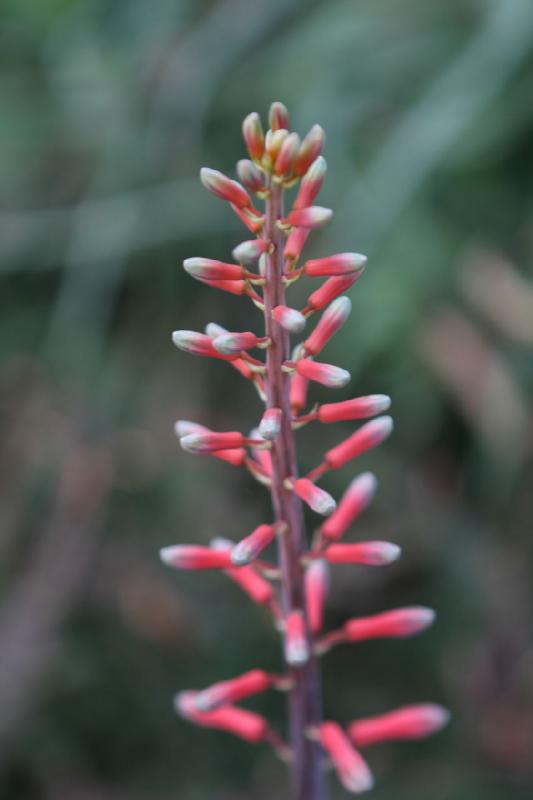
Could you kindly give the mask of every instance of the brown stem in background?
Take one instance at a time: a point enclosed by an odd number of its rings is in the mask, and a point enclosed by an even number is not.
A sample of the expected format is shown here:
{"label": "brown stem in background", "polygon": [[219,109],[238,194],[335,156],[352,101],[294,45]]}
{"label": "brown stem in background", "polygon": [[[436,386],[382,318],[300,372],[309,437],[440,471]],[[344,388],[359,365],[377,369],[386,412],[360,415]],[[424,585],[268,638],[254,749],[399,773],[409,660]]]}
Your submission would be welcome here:
{"label": "brown stem in background", "polygon": [[[289,335],[272,319],[271,312],[274,307],[285,303],[282,275],[284,270],[283,252],[285,241],[284,235],[277,226],[277,221],[283,217],[283,189],[271,182],[270,195],[267,200],[264,237],[273,244],[273,251],[266,259],[266,283],[264,291],[265,313],[265,333],[272,341],[267,353],[265,384],[268,408],[277,407],[283,411],[281,431],[272,445],[272,477],[271,496],[276,520],[286,522],[289,530],[279,538],[279,559],[281,571],[281,597],[284,615],[293,610],[304,610],[304,592],[303,571],[300,559],[306,547],[302,504],[298,497],[284,486],[284,479],[297,476],[297,464],[289,395],[289,376],[281,370],[283,362],[289,358]],[[294,800],[327,800],[328,794],[325,782],[322,753],[320,747],[306,736],[306,730],[321,720],[320,678],[316,659],[312,656],[302,668],[287,667],[295,684],[288,699],[290,736],[294,757],[292,768]],[[311,641],[308,650],[312,652]]]}

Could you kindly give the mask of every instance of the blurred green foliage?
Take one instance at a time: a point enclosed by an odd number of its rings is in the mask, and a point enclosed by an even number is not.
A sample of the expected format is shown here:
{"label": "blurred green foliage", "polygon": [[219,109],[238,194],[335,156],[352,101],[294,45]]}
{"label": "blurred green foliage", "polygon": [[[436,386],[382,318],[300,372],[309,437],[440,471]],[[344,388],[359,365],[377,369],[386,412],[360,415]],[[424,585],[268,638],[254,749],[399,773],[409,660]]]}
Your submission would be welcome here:
{"label": "blurred green foliage", "polygon": [[[375,800],[525,800],[533,793],[533,736],[530,533],[532,516],[531,421],[533,318],[532,256],[533,4],[528,0],[327,0],[151,0],[4,0],[0,36],[0,199],[0,492],[0,796],[14,800],[193,800],[285,797],[285,776],[270,754],[220,734],[193,729],[173,716],[171,697],[178,688],[198,687],[256,665],[278,668],[278,642],[267,621],[218,575],[176,576],[158,564],[157,547],[174,542],[242,535],[268,515],[267,499],[250,481],[223,464],[184,456],[173,439],[172,422],[179,416],[223,428],[248,430],[258,417],[256,398],[224,364],[199,362],[176,353],[168,339],[173,327],[201,329],[211,319],[236,329],[254,327],[256,313],[236,298],[203,289],[177,267],[189,255],[227,258],[243,232],[227,208],[201,190],[196,174],[203,164],[232,172],[243,152],[239,123],[251,109],[265,113],[273,98],[288,104],[297,131],[319,121],[327,130],[328,179],[320,201],[337,212],[331,227],[311,238],[307,252],[316,256],[355,248],[371,256],[365,278],[352,290],[353,317],[324,355],[352,371],[355,381],[341,396],[385,391],[393,396],[396,434],[360,463],[380,476],[379,500],[358,526],[357,536],[390,538],[404,546],[404,560],[384,573],[337,569],[331,601],[331,622],[405,602],[435,606],[440,623],[413,643],[381,643],[331,653],[325,664],[326,714],[345,720],[405,703],[433,698],[450,706],[455,719],[449,730],[429,743],[380,748],[369,756],[378,778]],[[311,467],[341,433],[312,427],[300,435],[302,464]],[[284,725],[280,699],[262,696],[252,705]],[[353,473],[345,469],[323,484],[338,497]]]}

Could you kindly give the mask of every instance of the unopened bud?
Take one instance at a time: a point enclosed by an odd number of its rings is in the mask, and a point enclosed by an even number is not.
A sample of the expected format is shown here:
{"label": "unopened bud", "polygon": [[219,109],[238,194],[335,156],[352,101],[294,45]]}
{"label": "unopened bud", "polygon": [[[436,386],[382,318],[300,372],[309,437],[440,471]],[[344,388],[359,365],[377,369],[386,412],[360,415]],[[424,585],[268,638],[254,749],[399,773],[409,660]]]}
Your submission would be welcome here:
{"label": "unopened bud", "polygon": [[324,131],[320,125],[315,124],[304,138],[302,142],[294,164],[294,173],[300,176],[305,174],[311,165],[321,153],[325,142],[325,135]]}
{"label": "unopened bud", "polygon": [[306,320],[302,313],[284,305],[279,305],[272,309],[272,316],[280,326],[291,333],[298,333],[302,331],[306,324]]}
{"label": "unopened bud", "polygon": [[317,355],[325,346],[328,342],[347,320],[351,311],[351,302],[348,297],[344,296],[335,300],[326,310],[310,336],[305,340],[304,345],[306,353],[313,355]]}
{"label": "unopened bud", "polygon": [[397,545],[389,542],[381,541],[369,541],[350,544],[334,544],[329,546],[324,552],[323,557],[330,563],[362,564],[373,566],[385,566],[397,560],[401,554],[401,548]]}
{"label": "unopened bud", "polygon": [[233,281],[245,278],[246,272],[241,265],[226,263],[211,259],[198,257],[187,258],[183,263],[184,268],[187,273],[198,280]]}
{"label": "unopened bud", "polygon": [[279,129],[284,129],[288,130],[290,127],[290,122],[289,113],[284,104],[276,100],[271,106],[269,112],[269,124],[272,131],[276,131]]}
{"label": "unopened bud", "polygon": [[311,206],[321,190],[327,169],[327,165],[325,159],[320,155],[311,165],[303,177],[293,205],[293,209],[299,209]]}
{"label": "unopened bud", "polygon": [[301,478],[293,481],[293,491],[316,513],[324,516],[328,516],[334,512],[336,505],[335,501],[329,493],[317,486],[310,480],[306,478]]}
{"label": "unopened bud", "polygon": [[172,332],[172,342],[181,350],[190,354],[206,357],[212,357],[225,360],[230,359],[231,356],[224,355],[215,349],[209,336],[194,331],[181,330]]}
{"label": "unopened bud", "polygon": [[234,703],[251,696],[267,690],[272,684],[272,677],[265,671],[258,669],[253,669],[233,679],[218,682],[209,687],[197,693],[194,699],[194,703],[199,712],[211,711],[219,707]]}
{"label": "unopened bud", "polygon": [[275,407],[267,409],[263,415],[259,427],[259,434],[265,439],[271,441],[277,437],[281,429],[282,415],[282,409]]}
{"label": "unopened bud", "polygon": [[197,432],[188,434],[180,439],[180,444],[183,449],[194,454],[200,454],[211,453],[219,450],[239,448],[248,443],[248,440],[239,432],[228,432],[220,433],[210,431],[206,432]]}
{"label": "unopened bud", "polygon": [[259,161],[262,158],[264,150],[264,136],[260,117],[255,111],[247,115],[243,122],[242,129],[243,137],[248,151],[252,159]]}
{"label": "unopened bud", "polygon": [[378,638],[403,638],[415,635],[423,631],[433,623],[435,618],[435,613],[432,609],[420,606],[414,606],[397,609],[365,617],[350,619],[344,625],[342,629],[347,642],[355,642]]}
{"label": "unopened bud", "polygon": [[287,239],[284,250],[284,256],[289,262],[293,262],[297,261],[302,251],[306,241],[310,233],[310,229],[303,227],[299,228],[294,228],[290,233]]}
{"label": "unopened bud", "polygon": [[301,611],[293,611],[287,617],[285,623],[285,657],[288,664],[294,667],[299,667],[304,665],[309,659],[310,654],[305,632],[305,627],[303,615]]}
{"label": "unopened bud", "polygon": [[259,259],[268,249],[270,244],[267,240],[261,239],[255,239],[242,242],[233,249],[232,254],[235,259],[241,263],[251,266],[257,263]]}
{"label": "unopened bud", "polygon": [[264,175],[256,165],[251,161],[247,159],[242,159],[237,162],[236,169],[239,180],[248,190],[254,193],[259,193],[265,190],[265,186]]}
{"label": "unopened bud", "polygon": [[361,271],[364,267],[367,261],[367,257],[357,253],[341,253],[331,256],[318,259],[308,260],[303,267],[305,274],[311,277],[322,277],[341,276]]}
{"label": "unopened bud", "polygon": [[330,209],[319,206],[312,206],[291,211],[285,220],[285,223],[296,228],[301,227],[309,229],[314,229],[322,227],[331,220],[333,213]]}
{"label": "unopened bud", "polygon": [[259,526],[248,536],[233,547],[231,554],[231,561],[234,566],[243,566],[249,564],[256,559],[265,548],[271,543],[275,536],[276,532],[276,526],[263,524]]}
{"label": "unopened bud", "polygon": [[229,553],[215,550],[206,547],[191,545],[178,545],[165,547],[160,550],[160,555],[162,562],[177,569],[196,570],[225,569],[231,565]]}
{"label": "unopened bud", "polygon": [[252,206],[251,199],[243,187],[237,182],[229,178],[219,171],[207,168],[202,168],[200,172],[200,177],[203,184],[210,192],[242,209],[249,208]]}
{"label": "unopened bud", "polygon": [[269,130],[266,135],[265,142],[265,153],[268,162],[272,165],[275,163],[282,146],[289,133],[287,129],[279,129],[275,131]]}
{"label": "unopened bud", "polygon": [[357,747],[365,747],[385,741],[417,739],[425,738],[437,732],[446,726],[450,718],[449,712],[440,705],[429,703],[425,703],[402,707],[387,713],[353,721],[348,727],[348,735]]}
{"label": "unopened bud", "polygon": [[334,541],[339,540],[352,523],[370,503],[375,492],[377,484],[375,477],[372,473],[367,472],[360,475],[353,480],[343,495],[335,511],[322,525],[321,531],[325,538]]}
{"label": "unopened bud", "polygon": [[290,173],[300,145],[300,138],[297,133],[290,133],[284,140],[275,161],[274,170],[276,174],[282,176]]}
{"label": "unopened bud", "polygon": [[339,779],[344,788],[353,793],[360,793],[370,790],[373,786],[373,778],[368,766],[360,754],[352,745],[347,736],[337,723],[328,721],[321,724],[318,729],[319,742],[330,757]]}
{"label": "unopened bud", "polygon": [[328,586],[329,572],[327,562],[321,559],[315,559],[307,568],[305,574],[305,595],[307,616],[311,632],[316,635],[321,631],[323,626],[324,610]]}
{"label": "unopened bud", "polygon": [[318,412],[318,419],[324,423],[330,423],[340,421],[368,418],[388,410],[391,404],[391,400],[389,396],[385,395],[375,394],[356,398],[338,403],[324,404],[319,407]]}
{"label": "unopened bud", "polygon": [[391,416],[382,416],[366,423],[347,439],[335,447],[325,453],[324,460],[330,469],[338,469],[352,459],[357,457],[368,450],[377,446],[389,436],[393,428],[393,422]]}
{"label": "unopened bud", "polygon": [[326,307],[329,303],[348,289],[355,283],[362,274],[362,271],[343,277],[336,277],[330,278],[326,281],[307,298],[307,309],[314,311],[319,311]]}
{"label": "unopened bud", "polygon": [[313,361],[307,358],[302,358],[293,363],[297,372],[309,380],[314,381],[331,388],[341,388],[347,384],[351,378],[350,373],[346,370],[336,366]]}
{"label": "unopened bud", "polygon": [[245,332],[230,332],[219,335],[213,339],[213,347],[220,353],[227,356],[235,355],[256,347],[264,341],[251,332],[247,331]]}

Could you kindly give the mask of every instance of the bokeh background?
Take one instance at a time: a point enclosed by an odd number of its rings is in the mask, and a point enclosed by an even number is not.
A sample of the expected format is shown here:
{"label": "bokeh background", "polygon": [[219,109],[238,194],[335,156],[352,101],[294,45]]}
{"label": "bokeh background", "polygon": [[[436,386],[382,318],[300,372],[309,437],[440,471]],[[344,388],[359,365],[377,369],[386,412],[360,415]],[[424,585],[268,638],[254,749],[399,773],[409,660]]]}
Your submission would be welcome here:
{"label": "bokeh background", "polygon": [[[223,463],[184,455],[171,431],[176,417],[203,421],[215,428],[248,430],[258,417],[256,397],[225,364],[191,359],[171,347],[173,328],[200,328],[211,319],[236,329],[257,326],[255,311],[237,298],[206,289],[183,274],[179,262],[192,254],[225,258],[245,234],[227,207],[202,190],[196,175],[203,164],[231,172],[243,152],[239,126],[246,113],[282,99],[302,134],[316,121],[326,127],[329,175],[320,201],[337,211],[332,225],[309,240],[309,256],[356,249],[371,256],[365,276],[352,290],[353,316],[323,356],[353,371],[353,384],[336,397],[382,391],[392,395],[396,429],[390,441],[356,465],[379,475],[380,493],[353,536],[389,538],[403,545],[404,559],[387,570],[337,569],[331,597],[330,622],[404,603],[426,603],[437,609],[440,624],[413,642],[378,642],[334,652],[325,660],[326,714],[344,721],[408,702],[435,699],[452,708],[453,725],[433,741],[376,748],[369,757],[377,776],[376,800],[525,800],[533,795],[533,688],[531,526],[533,506],[531,417],[533,324],[533,4],[528,0],[267,0],[3,0],[0,39],[0,196],[0,797],[12,800],[263,800],[288,797],[284,770],[265,749],[189,726],[174,716],[170,700],[178,688],[199,687],[256,665],[278,668],[278,641],[267,620],[219,575],[183,576],[159,565],[158,547],[176,542],[242,535],[268,516],[267,499],[251,480]],[[352,430],[346,422],[343,430],[311,428],[300,434],[302,466],[313,467],[321,450]],[[283,726],[283,703],[267,695],[250,704]],[[323,483],[338,497],[356,470],[349,466]],[[345,796],[332,780],[333,798]]]}

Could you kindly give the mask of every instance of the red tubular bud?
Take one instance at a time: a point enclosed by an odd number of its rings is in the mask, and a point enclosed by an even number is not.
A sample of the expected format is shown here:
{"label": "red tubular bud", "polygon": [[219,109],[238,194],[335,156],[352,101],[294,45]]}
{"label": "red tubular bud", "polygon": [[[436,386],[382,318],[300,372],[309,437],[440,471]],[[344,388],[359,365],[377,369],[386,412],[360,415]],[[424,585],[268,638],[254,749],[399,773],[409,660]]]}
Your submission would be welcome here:
{"label": "red tubular bud", "polygon": [[333,722],[323,722],[318,729],[318,736],[320,743],[331,759],[339,779],[344,788],[353,793],[359,793],[370,790],[373,786],[373,777],[364,759],[352,745],[347,736],[339,725]]}
{"label": "red tubular bud", "polygon": [[313,277],[344,276],[350,274],[357,273],[362,271],[367,261],[366,256],[356,253],[341,253],[328,257],[319,259],[309,260],[304,264],[303,269],[306,275]]}
{"label": "red tubular bud", "polygon": [[282,410],[279,408],[273,407],[266,410],[263,415],[259,427],[259,432],[263,439],[270,441],[274,440],[280,432],[282,419]]}
{"label": "red tubular bud", "polygon": [[288,111],[284,104],[278,101],[271,104],[269,112],[269,124],[272,131],[276,131],[279,129],[284,129],[288,130],[290,127],[290,120]]}
{"label": "red tubular bud", "polygon": [[293,229],[288,236],[284,250],[284,256],[288,261],[295,262],[299,258],[310,232],[309,229],[303,227]]}
{"label": "red tubular bud", "polygon": [[285,658],[288,664],[294,667],[298,667],[302,666],[308,661],[310,654],[305,633],[305,627],[303,615],[301,611],[293,611],[287,617],[285,623],[285,645],[284,643]]}
{"label": "red tubular bud", "polygon": [[293,205],[293,209],[299,209],[311,206],[321,190],[327,169],[326,160],[320,155],[311,165],[302,180]]}
{"label": "red tubular bud", "polygon": [[293,490],[298,497],[302,500],[316,513],[324,516],[328,516],[334,512],[336,505],[334,499],[324,490],[317,486],[310,480],[306,478],[301,478],[293,481]]}
{"label": "red tubular bud", "polygon": [[273,682],[272,677],[265,671],[258,669],[253,669],[233,679],[217,682],[208,688],[197,693],[194,699],[194,705],[199,712],[207,712],[229,704],[233,704],[250,696],[263,692],[272,686]]}
{"label": "red tubular bud", "polygon": [[382,541],[370,541],[351,544],[335,544],[331,545],[324,551],[323,556],[329,563],[361,564],[373,566],[385,566],[397,560],[401,554],[401,548],[393,543]]}
{"label": "red tubular bud", "polygon": [[358,279],[363,271],[343,277],[333,277],[324,282],[320,288],[316,290],[308,297],[307,304],[307,309],[311,311],[320,311],[333,300],[352,286]]}
{"label": "red tubular bud", "polygon": [[254,234],[259,234],[264,226],[264,217],[248,210],[244,210],[232,202],[231,207],[232,209],[247,228]]}
{"label": "red tubular bud", "polygon": [[259,161],[262,157],[264,152],[264,136],[260,117],[255,111],[247,115],[243,122],[242,129],[243,137],[248,151],[252,159]]}
{"label": "red tubular bud", "polygon": [[[243,465],[247,455],[245,448],[231,449],[211,453],[214,457],[227,462],[234,466],[239,467]],[[210,432],[208,428],[188,421],[180,420],[175,423],[175,432],[179,439],[191,433],[201,433]],[[233,367],[236,362],[231,362]]]}
{"label": "red tubular bud", "polygon": [[377,483],[373,474],[367,472],[362,474],[354,479],[345,492],[335,512],[324,523],[321,528],[321,532],[326,539],[333,541],[339,540],[352,523],[370,503],[374,495]]}
{"label": "red tubular bud", "polygon": [[227,360],[233,357],[223,355],[214,348],[210,336],[193,331],[179,330],[181,331],[174,331],[172,335],[172,341],[179,349],[190,354],[206,357],[210,357]]}
{"label": "red tubular bud", "polygon": [[275,161],[274,171],[278,175],[282,176],[290,173],[296,156],[300,146],[300,138],[297,133],[290,133],[284,140]]}
{"label": "red tubular bud", "polygon": [[303,140],[296,158],[293,170],[296,175],[300,176],[305,174],[311,165],[321,153],[325,142],[325,135],[324,131],[320,125],[315,124],[310,130]]}
{"label": "red tubular bud", "polygon": [[289,134],[288,130],[284,129],[279,129],[275,131],[269,130],[266,135],[265,142],[265,152],[266,160],[271,166],[275,162],[283,144]]}
{"label": "red tubular bud", "polygon": [[306,358],[302,358],[293,363],[297,373],[310,380],[314,381],[331,388],[341,388],[347,384],[351,378],[350,374],[347,370],[331,365],[318,362]]}
{"label": "red tubular bud", "polygon": [[415,635],[423,631],[431,625],[435,618],[435,612],[431,609],[420,606],[412,606],[393,610],[366,617],[356,618],[347,621],[342,628],[346,641],[351,643],[378,638],[403,638]]}
{"label": "red tubular bud", "polygon": [[312,206],[291,211],[284,221],[287,225],[297,228],[301,227],[309,229],[314,229],[319,228],[327,224],[332,217],[332,213],[331,209],[326,208],[319,206]]}
{"label": "red tubular bud", "polygon": [[[272,602],[274,591],[272,585],[264,578],[256,572],[253,566],[236,567],[232,566],[224,570],[225,574],[245,592],[250,598],[255,603],[262,606],[267,606]],[[219,537],[210,542],[213,549],[227,553],[229,559],[234,545],[231,541]]]}
{"label": "red tubular bud", "polygon": [[337,469],[341,467],[349,461],[357,457],[368,450],[377,446],[389,436],[393,428],[393,422],[391,416],[383,416],[366,423],[347,439],[327,452],[324,457],[324,461],[330,469]]}
{"label": "red tubular bud", "polygon": [[348,297],[344,296],[335,300],[326,310],[310,336],[305,340],[304,345],[306,353],[313,355],[317,355],[325,346],[333,336],[342,326],[348,318],[351,311],[351,302]]}
{"label": "red tubular bud", "polygon": [[276,534],[276,526],[263,524],[257,527],[251,534],[234,546],[231,552],[231,561],[234,566],[243,566],[249,564],[257,558],[260,554],[273,540]]}
{"label": "red tubular bud", "polygon": [[357,747],[365,747],[385,741],[398,740],[421,739],[439,731],[448,723],[450,715],[447,710],[437,704],[426,703],[406,706],[384,714],[353,721],[348,727],[348,735]]}
{"label": "red tubular bud", "polygon": [[279,325],[291,333],[298,333],[302,331],[306,323],[305,317],[298,311],[284,305],[279,305],[272,309],[272,316]]}
{"label": "red tubular bud", "polygon": [[225,432],[221,433],[209,431],[204,432],[198,431],[199,432],[190,433],[180,439],[180,446],[189,453],[198,454],[212,453],[221,450],[240,448],[249,442],[240,432]]}
{"label": "red tubular bud", "polygon": [[265,340],[258,337],[250,331],[245,332],[230,332],[219,335],[213,339],[213,347],[220,353],[227,356],[237,355],[245,351],[256,347]]}
{"label": "red tubular bud", "polygon": [[307,401],[308,379],[298,373],[296,373],[291,376],[290,390],[290,400],[291,408],[294,414],[298,414],[305,408]]}
{"label": "red tubular bud", "polygon": [[258,193],[265,190],[265,185],[263,173],[260,170],[253,162],[247,159],[242,159],[237,162],[236,170],[239,180],[248,190],[254,193]]}
{"label": "red tubular bud", "polygon": [[225,569],[231,565],[230,556],[228,552],[219,551],[206,547],[191,545],[178,545],[165,547],[160,550],[160,557],[163,562],[177,569],[198,570]]}
{"label": "red tubular bud", "polygon": [[241,265],[226,263],[206,258],[195,257],[186,259],[183,263],[185,271],[194,278],[203,281],[207,280],[216,281],[237,281],[245,278],[247,274]]}
{"label": "red tubular bud", "polygon": [[201,282],[213,288],[231,293],[238,296],[241,296],[247,293],[248,287],[246,280],[218,280],[200,279]]}
{"label": "red tubular bud", "polygon": [[217,170],[206,168],[202,168],[200,172],[201,181],[205,188],[220,198],[225,200],[233,204],[239,208],[244,209],[252,207],[251,199],[243,187],[237,182],[229,178]]}
{"label": "red tubular bud", "polygon": [[200,713],[194,709],[194,698],[191,698],[189,691],[179,694],[175,701],[176,710],[188,720],[203,727],[221,730],[231,733],[249,742],[257,742],[262,741],[269,729],[266,719],[256,713],[243,709],[231,706],[221,708],[208,712]]}
{"label": "red tubular bud", "polygon": [[386,395],[375,394],[356,398],[338,403],[326,404],[319,407],[318,412],[318,419],[324,423],[330,423],[347,420],[361,419],[370,417],[380,414],[389,409],[391,402],[390,397]]}
{"label": "red tubular bud", "polygon": [[256,264],[262,254],[264,254],[268,249],[270,244],[267,240],[261,239],[254,239],[241,242],[232,252],[232,254],[236,260],[244,264],[251,266]]}
{"label": "red tubular bud", "polygon": [[306,609],[309,626],[312,633],[316,635],[322,630],[325,604],[328,586],[329,571],[327,563],[324,560],[318,559],[313,561],[306,570],[305,575],[305,591]]}

